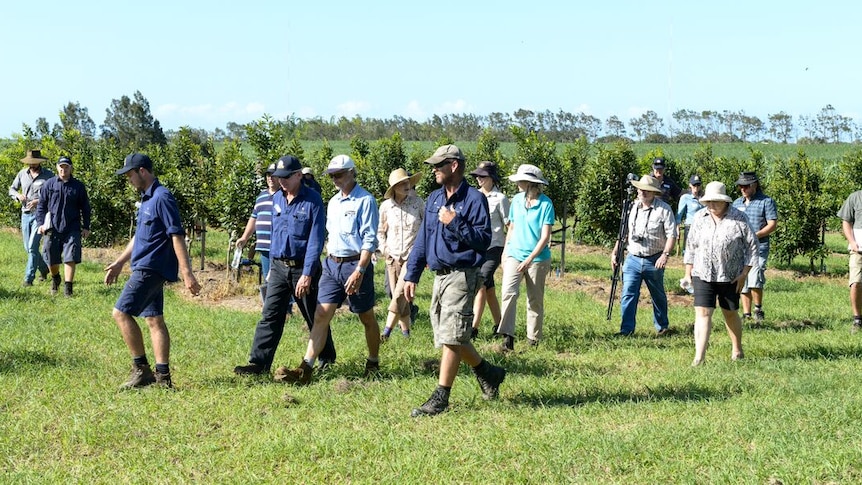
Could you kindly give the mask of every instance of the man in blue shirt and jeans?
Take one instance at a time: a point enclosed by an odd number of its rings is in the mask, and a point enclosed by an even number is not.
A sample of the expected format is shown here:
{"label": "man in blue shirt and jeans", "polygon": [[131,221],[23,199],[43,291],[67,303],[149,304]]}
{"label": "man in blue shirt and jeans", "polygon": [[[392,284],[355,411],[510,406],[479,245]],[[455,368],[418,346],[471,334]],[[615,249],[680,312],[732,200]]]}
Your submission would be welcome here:
{"label": "man in blue shirt and jeans", "polygon": [[[177,282],[179,271],[187,289],[196,296],[201,288],[192,271],[177,203],[173,196],[154,176],[152,162],[146,154],[133,153],[126,157],[123,168],[117,170],[116,175],[125,175],[131,185],[142,194],[140,206],[138,210],[136,233],[118,258],[105,268],[105,284],[114,284],[126,261],[131,260],[132,273],[125,285],[112,314],[133,359],[132,370],[128,381],[121,386],[125,389],[140,388],[155,384],[171,389],[172,383],[169,365],[170,339],[163,315],[165,282]],[[146,356],[141,330],[134,316],[143,316],[148,325],[156,363],[156,372],[152,371]]]}
{"label": "man in blue shirt and jeans", "polygon": [[450,392],[462,360],[470,366],[475,374],[485,399],[495,399],[506,374],[505,369],[488,363],[474,348],[471,341],[474,299],[480,285],[479,269],[484,262],[486,252],[491,242],[491,228],[488,202],[484,195],[465,181],[465,157],[456,145],[443,145],[425,163],[431,166],[437,183],[442,186],[428,196],[422,226],[408,260],[404,291],[406,298],[412,302],[415,298],[417,284],[426,265],[435,273],[429,313],[434,334],[435,346],[442,349],[438,386],[426,402],[411,412],[412,417],[436,415],[448,409]]}
{"label": "man in blue shirt and jeans", "polygon": [[[257,375],[269,372],[284,329],[286,316],[293,296],[309,330],[313,326],[321,273],[320,255],[323,247],[325,223],[325,216],[322,199],[316,191],[302,184],[301,164],[297,158],[287,154],[276,163],[272,175],[281,188],[272,195],[272,227],[270,251],[271,263],[261,320],[256,327],[248,365],[234,367],[234,372],[239,375]],[[323,368],[335,361],[336,353],[330,330],[325,335],[325,343],[320,355],[320,363]]]}
{"label": "man in blue shirt and jeans", "polygon": [[323,351],[331,321],[337,308],[346,300],[352,313],[357,314],[363,326],[368,352],[364,376],[369,377],[379,372],[380,329],[374,313],[375,295],[371,258],[377,247],[378,241],[377,236],[379,217],[376,199],[356,182],[354,161],[348,155],[338,155],[329,162],[327,171],[338,191],[330,200],[327,207],[326,228],[328,232],[327,256],[324,260],[316,310],[305,357],[298,368],[288,369],[283,366],[275,371],[275,381],[307,385],[311,379],[315,360]]}

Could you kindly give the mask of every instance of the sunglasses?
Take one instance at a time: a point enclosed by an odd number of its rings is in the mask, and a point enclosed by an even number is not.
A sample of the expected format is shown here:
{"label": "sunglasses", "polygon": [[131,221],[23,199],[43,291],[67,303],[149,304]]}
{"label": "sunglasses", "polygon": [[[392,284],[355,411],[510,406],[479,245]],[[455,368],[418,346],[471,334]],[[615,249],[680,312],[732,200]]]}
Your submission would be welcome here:
{"label": "sunglasses", "polygon": [[750,184],[745,184],[747,185],[739,185],[737,186],[741,189],[746,189],[750,187]]}
{"label": "sunglasses", "polygon": [[435,169],[440,169],[449,164],[453,163],[453,159],[449,159],[442,161],[433,165],[434,170]]}
{"label": "sunglasses", "polygon": [[348,172],[346,171],[339,171],[341,172],[337,172],[330,174],[329,175],[331,179],[336,179],[340,178],[346,174]]}

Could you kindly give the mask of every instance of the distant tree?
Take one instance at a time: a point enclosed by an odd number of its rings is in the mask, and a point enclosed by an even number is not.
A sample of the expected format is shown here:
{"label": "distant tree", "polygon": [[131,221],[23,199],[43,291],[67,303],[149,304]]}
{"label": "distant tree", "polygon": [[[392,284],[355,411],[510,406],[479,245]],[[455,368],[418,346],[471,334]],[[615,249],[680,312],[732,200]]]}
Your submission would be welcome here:
{"label": "distant tree", "polygon": [[86,107],[82,107],[79,102],[69,102],[62,110],[59,115],[60,119],[60,123],[63,131],[76,130],[83,136],[90,139],[94,138],[96,134],[96,127],[94,122],[90,116]]}
{"label": "distant tree", "polygon": [[641,115],[640,117],[631,119],[629,123],[638,138],[642,140],[648,136],[661,134],[664,127],[664,122],[654,111],[650,110]]}
{"label": "distant tree", "polygon": [[625,123],[620,120],[616,115],[612,115],[605,121],[606,133],[611,136],[616,137],[622,137],[626,136],[626,128]]}
{"label": "distant tree", "polygon": [[243,141],[247,141],[247,135],[246,126],[244,125],[233,122],[228,122],[225,128],[229,137],[236,140]]}
{"label": "distant tree", "polygon": [[530,131],[535,131],[538,127],[538,125],[535,114],[533,111],[523,109],[519,109],[513,113],[513,117],[516,123],[523,128]]}
{"label": "distant tree", "polygon": [[777,141],[786,144],[791,136],[794,128],[792,116],[782,111],[775,114],[770,114],[767,119],[768,119],[770,125],[768,131],[771,136]]}
{"label": "distant tree", "polygon": [[124,95],[119,100],[114,99],[106,112],[106,117],[104,123],[101,127],[103,138],[115,140],[120,146],[131,146],[137,148],[142,148],[150,144],[165,145],[167,140],[158,120],[153,117],[150,111],[149,103],[140,91],[136,91],[133,100]]}

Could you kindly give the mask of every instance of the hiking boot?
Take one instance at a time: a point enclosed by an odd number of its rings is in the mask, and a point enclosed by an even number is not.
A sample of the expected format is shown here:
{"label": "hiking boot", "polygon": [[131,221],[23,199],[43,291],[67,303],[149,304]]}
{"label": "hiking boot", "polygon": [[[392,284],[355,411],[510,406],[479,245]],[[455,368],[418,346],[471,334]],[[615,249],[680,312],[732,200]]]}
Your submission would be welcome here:
{"label": "hiking boot", "polygon": [[514,351],[514,337],[509,335],[504,335],[502,344],[500,346],[500,351],[505,353]]}
{"label": "hiking boot", "polygon": [[33,286],[33,282],[31,281],[24,280],[22,284],[22,287],[31,287]]}
{"label": "hiking boot", "polygon": [[764,320],[765,316],[763,310],[756,310],[754,313],[754,319],[756,324],[762,324]]}
{"label": "hiking boot", "polygon": [[67,282],[65,283],[64,292],[64,296],[68,298],[73,296],[73,283]]}
{"label": "hiking boot", "polygon": [[39,275],[38,280],[39,282],[43,282],[47,281],[48,272],[44,273],[40,273],[40,277]]}
{"label": "hiking boot", "polygon": [[363,376],[364,378],[375,377],[379,376],[380,372],[379,361],[366,360],[365,368]]}
{"label": "hiking boot", "polygon": [[59,290],[60,283],[62,282],[61,276],[58,274],[52,276],[52,279],[51,294],[56,296]]}
{"label": "hiking boot", "polygon": [[140,365],[133,365],[128,381],[121,385],[121,389],[129,389],[146,387],[156,382],[156,378],[149,365],[145,364]]}
{"label": "hiking boot", "polygon": [[169,389],[173,388],[170,372],[166,373],[154,372],[155,381],[155,385]]}
{"label": "hiking boot", "polygon": [[674,332],[669,328],[662,328],[656,332],[656,337],[662,337],[669,336]]}
{"label": "hiking boot", "polygon": [[391,333],[383,332],[380,336],[380,344],[383,344],[387,342],[389,338],[390,334]]}
{"label": "hiking boot", "polygon": [[481,375],[475,368],[473,370],[482,391],[484,400],[493,400],[497,398],[500,384],[504,381],[506,374],[506,370],[502,367],[491,365],[489,363],[489,369]]}
{"label": "hiking boot", "polygon": [[298,368],[294,369],[288,369],[284,366],[278,368],[275,373],[274,378],[274,382],[291,383],[301,385],[308,385],[312,379],[313,369],[304,359]]}
{"label": "hiking boot", "polygon": [[268,372],[268,369],[264,366],[260,364],[254,363],[249,363],[248,365],[240,366],[236,366],[234,369],[234,373],[238,375],[260,375]]}
{"label": "hiking boot", "polygon": [[444,390],[438,387],[426,402],[419,407],[412,410],[411,417],[432,416],[439,414],[447,410],[448,406],[448,399],[445,395]]}

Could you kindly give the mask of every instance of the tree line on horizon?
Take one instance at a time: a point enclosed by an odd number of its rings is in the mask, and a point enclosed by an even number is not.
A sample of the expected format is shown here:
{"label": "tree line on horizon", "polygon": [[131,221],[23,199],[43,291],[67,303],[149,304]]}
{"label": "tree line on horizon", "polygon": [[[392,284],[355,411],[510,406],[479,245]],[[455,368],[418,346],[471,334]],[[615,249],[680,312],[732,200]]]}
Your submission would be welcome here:
{"label": "tree line on horizon", "polygon": [[[456,140],[475,141],[487,129],[501,142],[515,142],[511,127],[516,126],[530,132],[540,132],[550,140],[559,143],[571,143],[584,137],[588,142],[611,143],[618,141],[655,143],[713,143],[760,142],[814,144],[862,142],[862,125],[851,118],[840,114],[830,103],[814,115],[793,116],[783,111],[768,115],[766,121],[741,111],[690,110],[681,108],[672,114],[673,123],[668,123],[652,110],[625,121],[614,115],[602,120],[590,114],[519,109],[512,113],[493,112],[486,116],[464,113],[434,115],[423,122],[396,115],[390,118],[336,117],[325,119],[321,117],[301,118],[292,115],[283,120],[273,120],[288,136],[309,140],[349,140],[357,137],[369,140],[386,138],[398,133],[405,141],[425,141],[446,138]],[[87,138],[112,139],[121,145],[150,143],[164,145],[179,130],[164,130],[159,121],[151,114],[149,103],[139,90],[134,95],[113,99],[102,124],[97,127],[87,108],[70,101],[59,111],[59,122],[52,124],[44,117],[39,117],[32,126],[22,122],[22,136],[26,139],[61,136],[64,131],[75,130]],[[209,131],[201,128],[185,127],[201,140],[212,139],[218,143],[229,140],[248,141],[247,124],[228,122],[225,127]]]}

